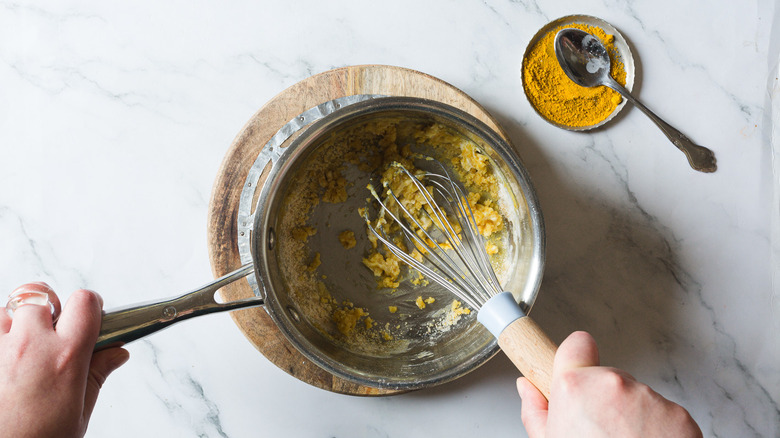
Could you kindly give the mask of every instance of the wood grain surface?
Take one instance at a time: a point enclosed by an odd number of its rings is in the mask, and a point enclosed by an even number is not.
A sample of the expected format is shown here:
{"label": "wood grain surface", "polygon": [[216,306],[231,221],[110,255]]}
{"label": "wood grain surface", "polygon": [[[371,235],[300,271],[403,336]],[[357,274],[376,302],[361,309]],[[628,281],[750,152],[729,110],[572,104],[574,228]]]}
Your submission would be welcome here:
{"label": "wood grain surface", "polygon": [[516,320],[503,330],[497,341],[502,350],[510,359],[521,373],[533,383],[548,400],[549,400],[554,357],[558,347],[546,334],[531,317],[524,317]]}
{"label": "wood grain surface", "polygon": [[[339,68],[315,75],[293,85],[280,93],[263,106],[246,124],[228,149],[217,175],[210,200],[208,216],[208,246],[213,275],[219,277],[241,266],[237,243],[237,213],[242,187],[249,171],[262,148],[283,125],[304,111],[329,100],[357,94],[376,94],[425,98],[442,102],[463,110],[479,119],[505,137],[504,132],[486,110],[462,91],[432,76],[404,68],[379,65],[363,65]],[[326,390],[344,394],[373,396],[397,394],[398,391],[363,386],[335,376],[308,360],[285,338],[263,308],[253,308],[231,312],[232,318],[246,338],[270,361],[299,380]],[[246,280],[242,279],[221,289],[220,294],[223,300],[235,300],[253,296],[252,289]]]}

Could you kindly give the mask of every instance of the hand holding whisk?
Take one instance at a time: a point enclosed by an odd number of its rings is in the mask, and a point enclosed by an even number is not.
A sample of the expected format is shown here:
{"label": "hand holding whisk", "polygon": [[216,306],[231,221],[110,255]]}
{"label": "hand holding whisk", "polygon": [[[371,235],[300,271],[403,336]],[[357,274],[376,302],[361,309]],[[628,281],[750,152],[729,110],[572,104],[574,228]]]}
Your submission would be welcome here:
{"label": "hand holding whisk", "polygon": [[[390,216],[399,228],[404,240],[393,239],[382,227],[374,226],[366,212],[364,216],[370,230],[389,250],[406,263],[454,294],[477,312],[477,318],[498,340],[499,345],[516,366],[545,396],[549,398],[553,358],[557,347],[534,321],[525,314],[515,301],[511,293],[503,291],[491,264],[485,245],[486,241],[479,231],[477,223],[465,192],[440,163],[441,173],[423,172],[412,173],[401,164],[392,163],[402,180],[398,194],[386,183],[384,187],[384,199],[369,185],[371,193],[381,206],[380,217]],[[412,203],[422,206],[418,209],[408,207]]]}

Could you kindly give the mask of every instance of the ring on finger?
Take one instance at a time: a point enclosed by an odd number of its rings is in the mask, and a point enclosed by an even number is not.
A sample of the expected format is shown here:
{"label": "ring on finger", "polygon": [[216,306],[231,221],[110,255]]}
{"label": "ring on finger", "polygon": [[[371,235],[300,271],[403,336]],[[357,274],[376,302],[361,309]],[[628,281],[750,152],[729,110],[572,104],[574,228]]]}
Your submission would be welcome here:
{"label": "ring on finger", "polygon": [[49,300],[49,296],[46,292],[22,290],[13,293],[10,295],[5,307],[7,313],[12,318],[15,311],[19,308],[26,305],[35,305],[48,307],[53,318],[53,320],[56,320],[54,304]]}

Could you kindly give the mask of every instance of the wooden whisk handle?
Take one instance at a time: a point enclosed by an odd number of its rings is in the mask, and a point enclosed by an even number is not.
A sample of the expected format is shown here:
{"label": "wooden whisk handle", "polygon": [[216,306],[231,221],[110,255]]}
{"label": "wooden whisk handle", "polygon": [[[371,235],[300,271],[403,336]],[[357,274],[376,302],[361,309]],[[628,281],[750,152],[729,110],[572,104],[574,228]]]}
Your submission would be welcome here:
{"label": "wooden whisk handle", "polygon": [[520,309],[510,292],[502,292],[489,299],[481,308],[478,313],[477,318],[498,340],[498,344],[504,352],[512,361],[521,373],[539,389],[545,397],[549,399],[554,356],[558,348],[537,324]]}
{"label": "wooden whisk handle", "polygon": [[498,344],[518,369],[530,382],[536,386],[545,397],[549,399],[554,356],[557,350],[557,346],[545,333],[532,318],[527,316],[517,319],[506,327],[498,338]]}

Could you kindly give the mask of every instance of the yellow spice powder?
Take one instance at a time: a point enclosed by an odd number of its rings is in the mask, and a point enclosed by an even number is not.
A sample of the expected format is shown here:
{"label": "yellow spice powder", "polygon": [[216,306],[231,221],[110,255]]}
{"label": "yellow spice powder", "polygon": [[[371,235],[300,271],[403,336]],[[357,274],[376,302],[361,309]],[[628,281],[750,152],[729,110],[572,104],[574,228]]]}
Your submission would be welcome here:
{"label": "yellow spice powder", "polygon": [[338,238],[340,242],[345,249],[350,249],[354,247],[357,243],[354,232],[350,230],[345,230],[339,234]]}
{"label": "yellow spice powder", "polygon": [[614,45],[614,36],[607,34],[602,28],[581,24],[570,24],[555,28],[546,34],[530,48],[523,62],[523,87],[530,102],[543,117],[556,124],[574,127],[584,127],[596,124],[606,119],[616,108],[622,99],[619,93],[605,86],[589,88],[577,85],[567,76],[559,64],[554,51],[554,37],[563,28],[576,28],[587,32],[597,37],[605,45],[611,60],[610,74],[621,86],[626,84],[626,72]]}

